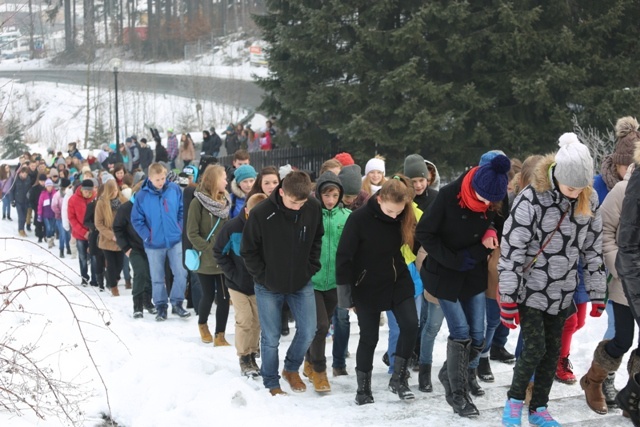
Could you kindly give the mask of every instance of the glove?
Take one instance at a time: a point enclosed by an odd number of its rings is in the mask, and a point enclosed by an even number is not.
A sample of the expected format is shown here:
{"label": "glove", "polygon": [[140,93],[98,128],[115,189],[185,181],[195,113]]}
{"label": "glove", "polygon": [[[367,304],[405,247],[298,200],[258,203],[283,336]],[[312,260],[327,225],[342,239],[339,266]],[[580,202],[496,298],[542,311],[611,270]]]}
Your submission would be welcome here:
{"label": "glove", "polygon": [[37,217],[37,221],[40,222],[42,222],[42,216],[38,215]]}
{"label": "glove", "polygon": [[605,304],[601,302],[592,302],[592,308],[590,314],[591,317],[600,317],[605,310]]}
{"label": "glove", "polygon": [[516,329],[520,322],[518,308],[516,303],[500,303],[500,319],[502,324],[506,327],[510,329]]}
{"label": "glove", "polygon": [[14,199],[11,203],[12,208],[13,207],[16,207],[16,203]]}
{"label": "glove", "polygon": [[468,250],[465,250],[463,254],[464,254],[464,258],[462,266],[460,267],[460,271],[464,272],[467,271],[474,269],[476,265],[477,261],[473,258]]}

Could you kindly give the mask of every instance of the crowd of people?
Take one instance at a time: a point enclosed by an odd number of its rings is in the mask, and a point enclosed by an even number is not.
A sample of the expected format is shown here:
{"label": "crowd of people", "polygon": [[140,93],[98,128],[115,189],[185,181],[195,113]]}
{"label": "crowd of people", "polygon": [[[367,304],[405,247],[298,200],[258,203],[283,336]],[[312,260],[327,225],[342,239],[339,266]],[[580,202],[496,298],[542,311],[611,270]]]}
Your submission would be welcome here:
{"label": "crowd of people", "polygon": [[[25,238],[33,223],[35,235],[51,249],[58,238],[59,256],[78,257],[81,282],[118,296],[121,278],[133,297],[133,318],[143,318],[145,310],[162,323],[170,313],[184,319],[196,311],[199,337],[206,345],[229,346],[225,333],[231,304],[235,315],[234,343],[242,376],[259,377],[272,395],[283,395],[282,378],[293,392],[304,392],[307,387],[299,369],[318,393],[331,392],[325,339],[333,329],[332,376],[349,375],[345,362],[350,336],[350,313],[356,313],[359,329],[355,371],[356,405],[374,404],[371,381],[382,313],[388,318],[389,338],[383,362],[389,366],[389,390],[405,402],[416,398],[409,385],[410,371],[418,372],[418,391],[432,393],[433,344],[445,318],[449,330],[445,358],[437,377],[444,387],[446,401],[462,418],[480,415],[472,398],[484,395],[481,383],[494,381],[490,360],[516,364],[502,419],[502,426],[520,426],[524,407],[531,426],[560,426],[547,410],[552,382],[577,383],[569,359],[572,336],[585,325],[587,311],[593,318],[608,314],[608,330],[595,349],[591,368],[579,379],[589,408],[602,415],[616,404],[640,426],[640,353],[635,349],[629,358],[627,386],[618,393],[613,384],[623,356],[632,346],[640,305],[636,288],[640,258],[640,170],[634,173],[634,161],[640,163],[640,130],[634,117],[618,119],[615,151],[605,159],[597,177],[590,151],[572,132],[560,136],[557,153],[531,156],[521,162],[496,149],[483,154],[477,165],[441,188],[437,166],[416,153],[405,157],[403,170],[388,174],[384,157],[369,158],[363,170],[346,151],[324,162],[315,182],[304,172],[288,166],[268,166],[257,172],[250,163],[254,131],[228,126],[225,149],[235,152],[230,168],[216,164],[222,142],[213,129],[203,132],[203,150],[197,167],[193,140],[185,133],[179,141],[170,128],[165,151],[157,134],[155,160],[144,140],[131,136],[121,148],[104,146],[94,162],[81,156],[73,143],[67,155],[23,155],[16,171],[0,165],[0,187],[3,197],[3,220],[12,220],[10,204],[16,208],[19,234]],[[289,333],[289,315],[295,322],[295,334],[280,369],[280,337]],[[509,331],[521,325],[515,355],[505,349]],[[260,150],[271,148],[269,125],[258,137]],[[207,324],[215,303],[215,326],[213,335]],[[173,168],[178,157],[185,167],[178,173]]]}

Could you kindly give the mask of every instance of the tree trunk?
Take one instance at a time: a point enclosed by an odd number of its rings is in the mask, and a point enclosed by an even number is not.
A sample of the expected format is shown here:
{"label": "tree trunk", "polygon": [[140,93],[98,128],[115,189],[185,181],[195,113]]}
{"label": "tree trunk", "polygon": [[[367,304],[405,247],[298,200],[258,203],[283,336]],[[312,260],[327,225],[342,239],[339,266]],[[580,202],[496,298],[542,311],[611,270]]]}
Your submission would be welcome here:
{"label": "tree trunk", "polygon": [[91,81],[90,83],[91,67],[90,61],[87,65],[87,69],[86,92],[86,112],[85,135],[84,139],[85,143],[85,148],[87,148],[86,145],[89,140],[89,134],[90,114],[91,110],[90,99]]}
{"label": "tree trunk", "polygon": [[83,4],[84,10],[84,32],[83,39],[84,49],[86,53],[88,60],[93,60],[95,55],[95,42],[94,1],[92,0],[84,0]]}
{"label": "tree trunk", "polygon": [[65,37],[65,50],[68,54],[75,51],[75,40],[73,26],[71,10],[71,0],[64,0],[64,15]]}
{"label": "tree trunk", "polygon": [[34,33],[35,29],[34,24],[32,8],[32,0],[28,0],[29,20],[29,43],[30,59],[34,59],[35,48],[34,43]]}
{"label": "tree trunk", "polygon": [[103,16],[104,20],[105,42],[105,46],[109,46],[109,36],[108,19],[110,4],[109,0],[105,0],[103,4]]}

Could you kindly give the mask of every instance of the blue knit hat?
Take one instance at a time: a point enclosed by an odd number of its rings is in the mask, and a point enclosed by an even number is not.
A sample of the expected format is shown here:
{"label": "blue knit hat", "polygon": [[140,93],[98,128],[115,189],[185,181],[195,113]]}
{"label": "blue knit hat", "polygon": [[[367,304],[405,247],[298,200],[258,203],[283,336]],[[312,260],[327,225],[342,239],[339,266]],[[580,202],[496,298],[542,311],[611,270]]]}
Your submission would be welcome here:
{"label": "blue knit hat", "polygon": [[257,178],[257,173],[253,166],[245,164],[246,165],[242,165],[235,170],[234,175],[235,179],[238,184],[247,179],[252,178]]}
{"label": "blue knit hat", "polygon": [[483,198],[491,202],[497,202],[502,200],[506,197],[508,182],[508,173],[511,167],[511,161],[504,155],[498,154],[487,163],[479,167],[475,173],[472,180],[472,188]]}
{"label": "blue knit hat", "polygon": [[480,159],[479,166],[482,166],[489,163],[494,158],[499,155],[505,155],[505,153],[501,150],[492,150],[488,152],[483,154]]}

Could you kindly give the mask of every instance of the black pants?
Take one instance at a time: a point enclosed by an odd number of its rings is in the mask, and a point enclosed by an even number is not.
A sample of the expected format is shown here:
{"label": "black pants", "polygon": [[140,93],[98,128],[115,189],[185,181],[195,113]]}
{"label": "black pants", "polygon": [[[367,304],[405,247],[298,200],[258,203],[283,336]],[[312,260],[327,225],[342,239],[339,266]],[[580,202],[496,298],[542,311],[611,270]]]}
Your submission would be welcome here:
{"label": "black pants", "polygon": [[546,407],[549,399],[549,394],[552,386],[560,352],[562,334],[568,310],[562,310],[559,314],[554,315],[523,305],[518,305],[520,316],[522,334],[524,342],[524,348],[516,363],[510,389],[507,394],[509,398],[525,400],[526,389],[533,374],[535,373],[534,387],[530,404],[530,408]]}
{"label": "black pants", "polygon": [[223,274],[211,275],[198,273],[202,290],[202,297],[199,304],[199,324],[206,324],[215,298],[217,303],[216,314],[216,324],[215,333],[225,332],[229,311],[229,295],[223,282]]}
{"label": "black pants", "polygon": [[[380,311],[367,311],[358,306],[357,314],[360,331],[360,337],[358,345],[356,357],[357,369],[362,372],[368,372],[372,370],[374,354],[379,336]],[[414,298],[408,298],[396,304],[391,308],[399,327],[399,336],[396,348],[395,355],[407,359],[411,357],[414,347],[418,329],[418,321]]]}
{"label": "black pants", "polygon": [[315,336],[306,354],[306,360],[312,364],[315,372],[322,372],[326,371],[326,358],[325,351],[327,334],[329,330],[331,320],[337,304],[337,289],[333,289],[326,291],[322,291],[314,290],[316,306],[317,322],[317,327]]}
{"label": "black pants", "polygon": [[151,297],[152,293],[152,289],[149,264],[147,256],[144,250],[132,249],[129,257],[134,274],[133,277],[132,296],[134,299],[146,293]]}
{"label": "black pants", "polygon": [[118,251],[102,250],[107,265],[106,268],[106,284],[108,288],[116,287],[119,279],[119,275],[122,270],[124,259],[124,254],[122,251]]}
{"label": "black pants", "polygon": [[[631,347],[633,343],[635,328],[635,320],[630,308],[624,305],[612,302],[614,314],[615,328],[615,336],[605,346],[605,351],[613,358],[618,358],[623,356]],[[636,354],[640,354],[639,350]]]}

